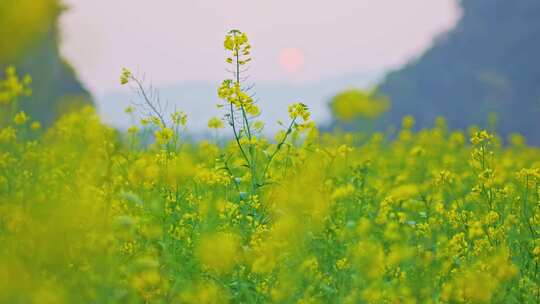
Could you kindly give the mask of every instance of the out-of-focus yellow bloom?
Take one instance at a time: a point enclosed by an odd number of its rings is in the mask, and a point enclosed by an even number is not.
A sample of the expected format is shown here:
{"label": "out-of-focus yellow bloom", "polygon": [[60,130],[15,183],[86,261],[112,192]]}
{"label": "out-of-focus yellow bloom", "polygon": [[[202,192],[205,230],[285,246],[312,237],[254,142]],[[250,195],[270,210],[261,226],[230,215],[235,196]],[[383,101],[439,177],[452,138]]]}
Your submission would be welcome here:
{"label": "out-of-focus yellow bloom", "polygon": [[208,122],[208,127],[212,129],[220,129],[224,127],[224,123],[223,123],[222,119],[221,119],[214,117],[215,118],[211,118]]}
{"label": "out-of-focus yellow bloom", "polygon": [[35,122],[32,122],[30,126],[32,130],[39,130],[41,127],[41,123],[37,121],[33,121]]}
{"label": "out-of-focus yellow bloom", "polygon": [[176,303],[201,304],[214,304],[229,303],[228,296],[225,290],[218,287],[215,283],[209,282],[200,282],[195,285],[188,288],[179,295]]}
{"label": "out-of-focus yellow bloom", "polygon": [[8,66],[5,71],[5,79],[0,79],[0,104],[9,104],[17,101],[18,97],[30,96],[32,92],[30,85],[32,82],[31,76],[27,75],[21,80],[17,74],[15,68],[11,66]]}
{"label": "out-of-focus yellow bloom", "polygon": [[164,128],[161,129],[157,131],[156,130],[154,134],[157,143],[162,145],[165,144],[169,143],[173,138],[174,136],[174,132],[172,129],[164,127]]}
{"label": "out-of-focus yellow bloom", "polygon": [[131,79],[132,75],[131,71],[126,68],[122,68],[121,76],[120,77],[120,81],[121,85],[124,85],[128,83]]}
{"label": "out-of-focus yellow bloom", "polygon": [[331,108],[336,118],[342,121],[348,122],[360,117],[370,119],[377,118],[388,110],[390,106],[390,102],[387,98],[380,96],[374,91],[363,91],[356,89],[345,91],[335,96],[331,102]]}
{"label": "out-of-focus yellow bloom", "polygon": [[128,114],[132,114],[135,110],[136,109],[132,106],[129,106],[124,109],[124,113]]}
{"label": "out-of-focus yellow bloom", "polygon": [[17,134],[16,129],[13,129],[15,128],[9,126],[0,130],[0,142],[9,142],[14,140],[15,138],[16,140]]}
{"label": "out-of-focus yellow bloom", "polygon": [[412,129],[414,127],[415,121],[414,117],[410,115],[406,116],[405,116],[402,121],[402,128],[405,129]]}
{"label": "out-of-focus yellow bloom", "polygon": [[240,252],[240,244],[238,236],[229,232],[220,232],[214,234],[206,235],[202,237],[197,249],[197,255],[202,265],[210,269],[219,273],[229,273],[240,260],[241,255]]}
{"label": "out-of-focus yellow bloom", "polygon": [[522,147],[526,144],[526,140],[523,135],[517,133],[513,133],[512,135],[511,133],[509,140],[512,145],[516,147]]}
{"label": "out-of-focus yellow bloom", "polygon": [[136,134],[139,130],[139,128],[137,126],[133,125],[129,127],[127,131],[128,133],[132,134]]}
{"label": "out-of-focus yellow bloom", "polygon": [[25,112],[21,111],[15,115],[14,120],[15,124],[20,125],[25,124],[29,119],[28,115]]}
{"label": "out-of-focus yellow bloom", "polygon": [[187,124],[187,115],[185,112],[181,111],[175,111],[175,112],[171,114],[171,119],[173,123],[173,124],[185,127]]}

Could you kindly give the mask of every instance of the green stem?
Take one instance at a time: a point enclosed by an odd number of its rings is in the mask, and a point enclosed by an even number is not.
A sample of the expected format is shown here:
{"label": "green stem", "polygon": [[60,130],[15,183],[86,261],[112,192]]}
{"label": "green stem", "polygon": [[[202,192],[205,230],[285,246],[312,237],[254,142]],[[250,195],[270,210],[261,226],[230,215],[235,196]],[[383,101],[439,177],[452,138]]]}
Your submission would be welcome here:
{"label": "green stem", "polygon": [[[249,153],[250,159],[248,162],[250,168],[251,176],[251,183],[252,191],[254,191],[256,187],[257,182],[256,177],[256,163],[255,159],[253,146],[251,143],[252,138],[252,134],[248,118],[244,107],[240,99],[239,101],[240,107],[243,119],[244,129],[247,133],[249,141]],[[240,88],[240,58],[239,49],[235,49],[235,55],[234,53],[236,64],[236,83]]]}
{"label": "green stem", "polygon": [[270,165],[274,158],[280,150],[282,146],[292,131],[292,127],[294,124],[296,120],[296,118],[294,118],[291,122],[287,129],[285,136],[283,138],[278,144],[275,151],[271,154],[265,167],[263,173],[262,178],[265,179],[266,174],[270,166]]}
{"label": "green stem", "polygon": [[231,123],[231,127],[232,126],[235,139],[240,150],[242,155],[247,163],[248,166],[251,167],[251,165],[250,161],[245,152],[240,142],[240,139],[238,133],[236,129],[233,104],[231,102],[230,107]]}

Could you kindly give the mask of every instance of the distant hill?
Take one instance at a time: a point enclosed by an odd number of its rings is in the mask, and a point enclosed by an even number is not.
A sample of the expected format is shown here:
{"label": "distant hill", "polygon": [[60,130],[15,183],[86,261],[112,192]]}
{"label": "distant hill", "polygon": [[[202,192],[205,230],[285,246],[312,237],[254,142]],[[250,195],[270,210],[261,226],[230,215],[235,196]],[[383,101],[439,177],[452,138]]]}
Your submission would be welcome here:
{"label": "distant hill", "polygon": [[383,125],[390,123],[397,125],[404,115],[411,114],[415,116],[419,126],[430,126],[436,117],[441,115],[446,117],[451,128],[465,128],[472,124],[487,125],[488,112],[498,113],[497,131],[506,136],[512,132],[520,132],[528,138],[529,142],[540,144],[540,0],[465,0],[461,3],[463,10],[463,17],[455,29],[438,38],[434,46],[418,59],[399,70],[388,74],[380,85],[380,90],[392,100],[392,110],[379,122]]}
{"label": "distant hill", "polygon": [[0,25],[6,33],[0,37],[0,46],[2,50],[0,54],[0,77],[7,66],[12,65],[16,67],[19,75],[30,74],[33,79],[32,88],[33,94],[22,102],[22,107],[31,117],[40,121],[46,126],[50,124],[61,113],[82,104],[91,104],[90,95],[78,80],[74,71],[68,63],[64,61],[59,52],[58,17],[63,9],[56,0],[7,0],[0,5],[1,13],[11,18],[0,20]]}

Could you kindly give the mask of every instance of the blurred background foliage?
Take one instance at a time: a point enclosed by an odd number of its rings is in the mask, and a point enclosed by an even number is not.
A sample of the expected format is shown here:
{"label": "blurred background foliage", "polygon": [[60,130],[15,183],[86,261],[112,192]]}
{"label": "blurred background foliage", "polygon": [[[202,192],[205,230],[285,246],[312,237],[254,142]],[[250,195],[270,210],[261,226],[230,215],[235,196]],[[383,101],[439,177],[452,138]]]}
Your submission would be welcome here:
{"label": "blurred background foliage", "polygon": [[390,107],[390,102],[386,97],[379,94],[375,91],[365,91],[357,89],[350,89],[337,94],[331,101],[332,114],[338,119],[344,122],[349,122],[360,117],[366,119],[376,119],[386,112],[387,112]]}
{"label": "blurred background foliage", "polygon": [[19,75],[32,75],[32,95],[21,100],[21,108],[33,118],[40,121],[46,126],[50,125],[60,114],[70,109],[77,108],[82,104],[91,104],[90,95],[77,79],[76,74],[70,65],[63,60],[59,52],[59,30],[57,25],[58,19],[64,8],[61,2],[57,0],[0,0],[0,78],[6,78],[7,67],[14,66],[17,70]]}

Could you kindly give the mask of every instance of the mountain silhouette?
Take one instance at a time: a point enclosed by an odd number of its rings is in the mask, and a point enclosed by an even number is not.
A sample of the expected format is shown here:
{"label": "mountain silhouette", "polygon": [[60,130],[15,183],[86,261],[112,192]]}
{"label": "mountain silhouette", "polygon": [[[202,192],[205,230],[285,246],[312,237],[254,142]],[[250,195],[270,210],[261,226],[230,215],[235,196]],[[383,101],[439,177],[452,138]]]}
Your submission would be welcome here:
{"label": "mountain silhouette", "polygon": [[489,113],[496,113],[497,117],[496,130],[504,136],[517,131],[522,134],[532,143],[540,145],[540,1],[536,0],[509,1],[505,0],[462,0],[463,16],[456,28],[438,38],[433,46],[419,58],[399,70],[389,73],[379,86],[380,90],[392,100],[392,109],[380,122],[381,126],[389,124],[397,125],[403,116],[410,114],[416,117],[418,127],[430,126],[438,115],[446,117],[449,127],[463,129],[473,124],[487,128]]}

